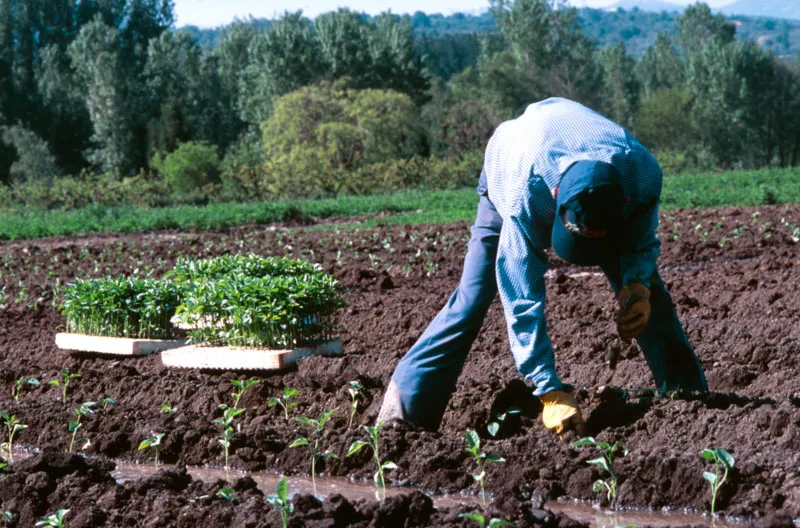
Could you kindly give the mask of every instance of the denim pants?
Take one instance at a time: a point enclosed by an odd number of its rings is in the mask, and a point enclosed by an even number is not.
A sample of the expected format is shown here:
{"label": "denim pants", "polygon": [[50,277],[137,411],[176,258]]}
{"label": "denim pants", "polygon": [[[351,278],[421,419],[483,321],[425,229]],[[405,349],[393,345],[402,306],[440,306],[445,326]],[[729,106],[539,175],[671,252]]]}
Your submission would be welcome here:
{"label": "denim pants", "polygon": [[[479,202],[476,219],[472,227],[460,283],[445,305],[418,340],[400,361],[392,377],[397,388],[404,415],[411,422],[432,430],[437,429],[453,392],[470,348],[480,329],[489,307],[497,293],[495,264],[502,220],[488,196],[482,195]],[[651,318],[646,329],[637,339],[658,386],[671,389],[708,390],[703,370],[679,322],[670,296],[658,274],[651,279]],[[618,261],[600,265],[615,292],[619,290],[621,277],[620,265]]]}

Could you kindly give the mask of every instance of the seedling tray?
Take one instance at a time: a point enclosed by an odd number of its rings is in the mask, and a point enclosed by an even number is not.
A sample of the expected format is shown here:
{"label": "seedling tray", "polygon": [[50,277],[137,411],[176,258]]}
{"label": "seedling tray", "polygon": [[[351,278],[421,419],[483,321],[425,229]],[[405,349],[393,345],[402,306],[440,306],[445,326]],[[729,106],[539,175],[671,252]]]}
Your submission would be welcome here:
{"label": "seedling tray", "polygon": [[58,333],[55,340],[57,346],[61,349],[74,352],[83,352],[119,356],[144,356],[152,353],[186,346],[188,340],[164,340],[109,337],[69,333]]}
{"label": "seedling tray", "polygon": [[246,348],[240,347],[214,347],[198,345],[191,345],[176,349],[162,352],[161,356],[163,364],[168,367],[179,368],[190,368],[214,370],[280,370],[293,366],[301,358],[316,355],[340,355],[342,351],[342,343],[340,339],[334,339],[313,347],[279,350]]}

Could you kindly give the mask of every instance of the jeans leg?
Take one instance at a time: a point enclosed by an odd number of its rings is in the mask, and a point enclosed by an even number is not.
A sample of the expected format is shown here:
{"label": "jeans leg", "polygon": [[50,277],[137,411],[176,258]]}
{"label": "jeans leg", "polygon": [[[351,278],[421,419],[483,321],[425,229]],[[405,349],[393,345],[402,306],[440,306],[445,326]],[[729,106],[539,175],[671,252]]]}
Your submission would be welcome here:
{"label": "jeans leg", "polygon": [[460,282],[448,301],[423,334],[398,364],[392,378],[396,386],[404,414],[409,421],[429,429],[437,429],[440,422],[470,348],[480,329],[488,309],[496,294],[495,263],[502,220],[491,202],[486,196],[481,196],[476,219],[473,226]]}
{"label": "jeans leg", "polygon": [[[656,387],[671,390],[677,389],[707,391],[707,383],[703,369],[684,331],[675,311],[671,297],[658,273],[651,278],[650,292],[651,318],[643,333],[636,338],[655,380]],[[621,274],[619,263],[601,265],[615,293],[620,290]]]}

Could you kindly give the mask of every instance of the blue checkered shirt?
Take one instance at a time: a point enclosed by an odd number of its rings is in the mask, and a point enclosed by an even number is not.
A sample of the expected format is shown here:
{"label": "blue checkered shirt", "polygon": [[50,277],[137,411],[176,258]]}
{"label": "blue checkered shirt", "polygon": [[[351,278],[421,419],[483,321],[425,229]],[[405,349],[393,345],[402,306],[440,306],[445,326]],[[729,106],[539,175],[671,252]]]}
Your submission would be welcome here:
{"label": "blue checkered shirt", "polygon": [[479,192],[486,191],[503,220],[496,263],[497,281],[506,319],[512,353],[521,374],[535,385],[537,395],[565,387],[556,374],[554,355],[544,316],[546,295],[544,277],[548,265],[545,249],[551,246],[551,233],[556,211],[555,193],[562,176],[574,162],[586,160],[602,161],[614,165],[621,174],[626,203],[623,213],[625,224],[620,241],[623,284],[633,281],[641,281],[648,285],[655,271],[660,245],[655,233],[658,222],[658,204],[662,181],[662,171],[654,157],[625,129],[582,105],[563,98],[553,98],[530,105],[518,119],[501,123],[487,146]]}

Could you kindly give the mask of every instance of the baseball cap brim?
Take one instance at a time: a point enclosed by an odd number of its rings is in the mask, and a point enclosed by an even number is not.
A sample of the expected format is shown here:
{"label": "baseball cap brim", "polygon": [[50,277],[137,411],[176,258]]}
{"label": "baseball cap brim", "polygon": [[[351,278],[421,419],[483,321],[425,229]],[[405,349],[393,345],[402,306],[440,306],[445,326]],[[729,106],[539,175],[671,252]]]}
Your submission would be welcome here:
{"label": "baseball cap brim", "polygon": [[557,255],[562,259],[575,265],[586,266],[598,265],[611,259],[615,253],[611,240],[607,237],[603,238],[587,238],[579,236],[573,233],[565,226],[561,217],[556,215],[552,232],[552,246]]}

